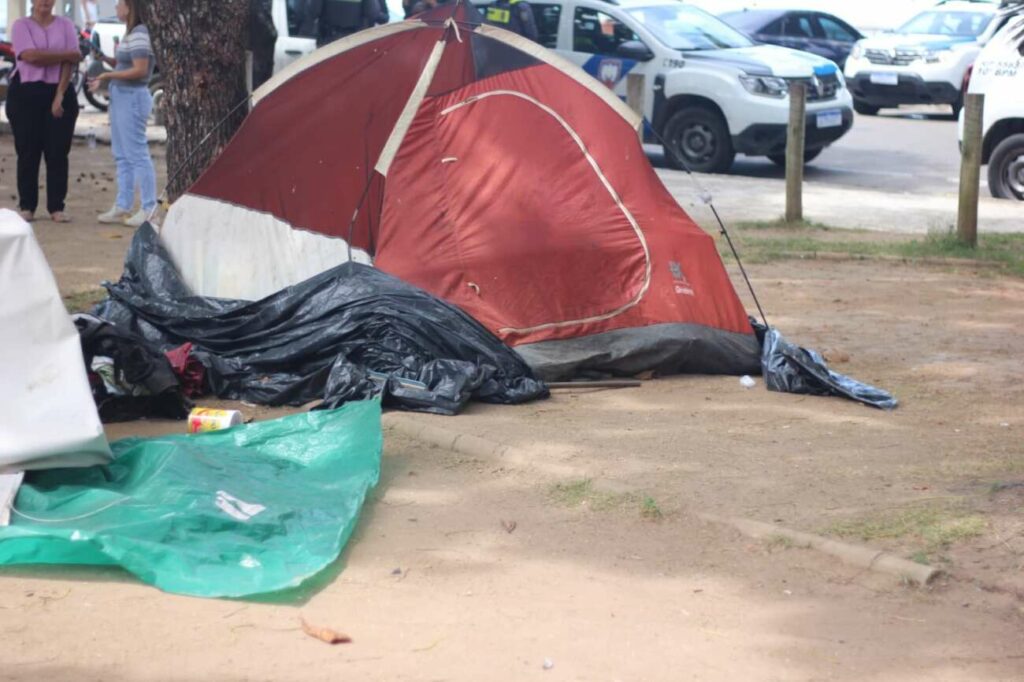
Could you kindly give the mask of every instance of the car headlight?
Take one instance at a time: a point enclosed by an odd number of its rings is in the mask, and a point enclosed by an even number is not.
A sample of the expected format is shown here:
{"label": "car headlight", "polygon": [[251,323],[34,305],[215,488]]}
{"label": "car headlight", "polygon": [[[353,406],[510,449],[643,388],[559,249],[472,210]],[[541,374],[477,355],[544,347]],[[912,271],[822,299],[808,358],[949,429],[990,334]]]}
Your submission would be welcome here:
{"label": "car headlight", "polygon": [[757,95],[778,98],[783,98],[787,96],[788,92],[788,84],[785,79],[776,77],[758,76],[742,75],[738,78],[748,92]]}
{"label": "car headlight", "polygon": [[862,44],[858,42],[853,47],[849,56],[854,59],[861,59],[864,55],[864,48]]}
{"label": "car headlight", "polygon": [[952,50],[948,49],[941,49],[939,50],[924,50],[922,57],[928,63],[939,63],[947,57],[952,54]]}
{"label": "car headlight", "polygon": [[842,71],[836,70],[837,84],[837,91],[842,89],[846,87],[845,77]]}

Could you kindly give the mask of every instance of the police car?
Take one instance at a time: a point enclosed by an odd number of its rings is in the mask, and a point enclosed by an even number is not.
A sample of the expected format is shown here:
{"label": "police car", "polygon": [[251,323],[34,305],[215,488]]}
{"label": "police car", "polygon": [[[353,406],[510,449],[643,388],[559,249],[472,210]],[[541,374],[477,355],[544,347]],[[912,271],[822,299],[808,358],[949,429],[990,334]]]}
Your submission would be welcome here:
{"label": "police car", "polygon": [[919,13],[893,32],[885,33],[857,42],[846,64],[846,77],[853,95],[855,108],[858,113],[872,115],[885,108],[914,104],[949,104],[956,115],[962,107],[962,94],[966,75],[981,49],[1006,22],[995,3],[948,1]]}
{"label": "police car", "polygon": [[[643,108],[648,124],[644,141],[664,143],[667,162],[678,168],[684,166],[699,172],[724,172],[730,168],[736,155],[766,156],[781,165],[785,162],[786,131],[789,112],[788,89],[790,82],[799,81],[808,84],[806,160],[811,160],[848,131],[853,123],[852,101],[838,66],[820,56],[774,46],[760,45],[697,6],[672,0],[540,0],[531,2],[542,44],[580,66],[625,99],[628,75],[644,75]],[[473,0],[476,5],[486,7],[487,0]]]}
{"label": "police car", "polygon": [[[975,62],[969,85],[969,92],[985,94],[984,110],[982,162],[988,164],[988,184],[993,197],[1024,200],[1024,1],[1007,6],[1008,24],[985,47]],[[962,140],[963,120],[961,115],[960,132]]]}

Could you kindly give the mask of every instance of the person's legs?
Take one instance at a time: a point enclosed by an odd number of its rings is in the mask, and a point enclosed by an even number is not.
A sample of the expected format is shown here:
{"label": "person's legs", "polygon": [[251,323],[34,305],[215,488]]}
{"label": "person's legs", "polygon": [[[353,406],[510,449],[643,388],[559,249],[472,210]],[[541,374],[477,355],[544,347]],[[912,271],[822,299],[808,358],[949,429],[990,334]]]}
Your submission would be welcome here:
{"label": "person's legs", "polygon": [[64,110],[63,117],[54,118],[51,111],[47,111],[45,118],[45,135],[44,152],[47,168],[47,211],[52,214],[63,213],[68,189],[69,163],[69,154],[71,149],[75,127],[79,112],[76,93],[69,87],[62,101]]}
{"label": "person's legs", "polygon": [[110,104],[109,108],[110,116],[112,151],[116,166],[117,174],[117,192],[115,206],[116,210],[125,213],[129,213],[134,205],[134,182],[132,168],[128,154],[129,142],[132,130],[132,105],[130,93],[121,88],[115,86],[110,88]]}
{"label": "person's legs", "polygon": [[131,167],[135,185],[139,190],[141,201],[141,209],[146,216],[155,208],[157,203],[156,176],[146,137],[147,124],[152,108],[152,97],[147,88],[132,88],[131,93],[131,113],[130,134],[123,139],[125,146],[125,154]]}
{"label": "person's legs", "polygon": [[39,169],[44,146],[45,125],[44,112],[40,111],[39,103],[45,97],[40,97],[35,84],[22,84],[15,79],[9,90],[6,102],[6,111],[13,133],[17,158],[17,180],[19,199],[19,209],[29,213],[34,213],[38,206],[39,193],[38,189]]}

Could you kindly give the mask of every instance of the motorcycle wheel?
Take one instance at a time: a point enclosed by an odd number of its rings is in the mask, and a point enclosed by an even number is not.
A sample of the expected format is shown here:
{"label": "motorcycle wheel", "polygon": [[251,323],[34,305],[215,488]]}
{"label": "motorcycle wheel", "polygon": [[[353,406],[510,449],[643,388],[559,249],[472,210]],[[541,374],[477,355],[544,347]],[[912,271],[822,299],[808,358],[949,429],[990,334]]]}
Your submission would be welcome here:
{"label": "motorcycle wheel", "polygon": [[95,93],[89,88],[90,80],[86,76],[83,88],[84,94],[88,102],[94,107],[100,111],[104,112],[108,110],[109,106],[109,92],[103,91]]}

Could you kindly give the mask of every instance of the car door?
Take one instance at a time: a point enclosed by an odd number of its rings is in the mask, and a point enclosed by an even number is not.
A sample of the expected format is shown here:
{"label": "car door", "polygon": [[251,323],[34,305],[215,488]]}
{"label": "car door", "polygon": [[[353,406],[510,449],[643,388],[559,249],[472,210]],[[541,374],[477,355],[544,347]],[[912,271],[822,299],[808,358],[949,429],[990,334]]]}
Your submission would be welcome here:
{"label": "car door", "polygon": [[[647,84],[652,83],[655,76],[654,65],[658,60],[641,61],[623,56],[618,52],[619,46],[628,41],[637,41],[651,48],[627,23],[625,19],[613,15],[609,6],[603,3],[584,3],[566,4],[572,12],[567,28],[567,50],[559,50],[563,55],[615,92],[624,101],[627,94],[627,77],[630,73],[645,75]],[[644,88],[644,110],[649,113],[653,105],[653,90],[649,87]]]}
{"label": "car door", "polygon": [[300,30],[303,20],[304,0],[274,0],[272,8],[274,23],[278,33],[278,37],[275,48],[275,58],[274,69],[276,73],[304,55],[316,50],[316,42],[314,37],[301,35]]}
{"label": "car door", "polygon": [[784,31],[785,17],[780,17],[763,26],[751,36],[756,41],[761,43],[785,46],[784,41]]}
{"label": "car door", "polygon": [[816,44],[816,27],[809,12],[791,12],[786,15],[783,24],[783,33],[781,44],[792,49],[817,53],[821,50],[821,46]]}
{"label": "car door", "polygon": [[855,29],[836,17],[822,13],[817,13],[814,18],[820,29],[821,33],[824,37],[822,42],[830,52],[827,57],[838,64],[841,69],[845,67],[845,63],[853,46],[862,36]]}

